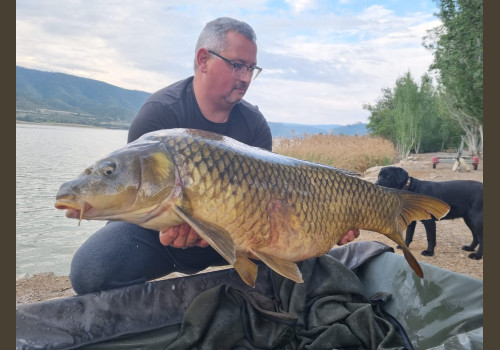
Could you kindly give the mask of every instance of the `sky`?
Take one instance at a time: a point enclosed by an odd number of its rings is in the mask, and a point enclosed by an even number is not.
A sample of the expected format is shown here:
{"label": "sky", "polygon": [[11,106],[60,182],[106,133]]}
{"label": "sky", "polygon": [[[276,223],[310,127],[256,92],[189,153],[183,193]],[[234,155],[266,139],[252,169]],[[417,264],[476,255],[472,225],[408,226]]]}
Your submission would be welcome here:
{"label": "sky", "polygon": [[194,47],[199,34],[206,23],[218,17],[228,16],[249,23],[256,33],[258,47],[257,64],[264,69],[257,79],[252,82],[244,100],[257,105],[268,121],[307,124],[341,124],[368,123],[369,112],[363,109],[363,104],[375,104],[385,88],[393,88],[398,78],[409,72],[417,83],[433,61],[433,54],[422,46],[423,38],[429,30],[440,25],[435,1],[429,0],[262,0],[218,1],[196,0],[179,1],[163,0],[16,0],[16,65],[45,71],[65,73],[101,81],[127,89],[145,91],[151,93],[193,74]]}

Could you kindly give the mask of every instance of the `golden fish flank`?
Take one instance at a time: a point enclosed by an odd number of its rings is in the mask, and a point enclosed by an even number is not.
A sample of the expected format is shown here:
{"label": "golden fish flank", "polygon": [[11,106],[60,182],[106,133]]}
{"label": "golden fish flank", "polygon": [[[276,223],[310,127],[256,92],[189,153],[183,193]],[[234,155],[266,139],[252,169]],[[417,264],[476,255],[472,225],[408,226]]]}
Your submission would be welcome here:
{"label": "golden fish flank", "polygon": [[[89,168],[98,170],[102,163],[113,164],[114,170],[112,175],[93,170],[84,172],[79,178],[62,185],[56,199],[56,208],[81,210],[85,219],[124,220],[149,228],[159,230],[184,222],[188,223],[234,267],[246,283],[254,285],[257,274],[257,266],[247,258],[260,259],[276,272],[297,282],[302,282],[301,274],[295,262],[324,254],[350,229],[358,228],[378,232],[387,236],[402,247],[406,259],[417,274],[422,277],[422,270],[404,242],[401,233],[411,221],[431,218],[430,213],[440,219],[450,210],[446,203],[428,196],[380,187],[335,168],[294,159],[245,145],[232,139],[208,132],[189,129],[170,129],[150,133],[112,153]],[[127,207],[119,206],[111,198],[115,196],[123,202],[125,194],[115,190],[126,187]],[[108,200],[103,200],[103,193]]]}

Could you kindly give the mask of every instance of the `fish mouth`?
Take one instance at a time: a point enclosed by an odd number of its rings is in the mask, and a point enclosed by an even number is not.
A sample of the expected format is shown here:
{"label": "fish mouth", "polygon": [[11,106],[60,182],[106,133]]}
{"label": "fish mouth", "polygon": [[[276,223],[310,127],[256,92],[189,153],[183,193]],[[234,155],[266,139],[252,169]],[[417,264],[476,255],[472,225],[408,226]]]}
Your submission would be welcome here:
{"label": "fish mouth", "polygon": [[85,201],[79,202],[72,200],[58,199],[55,204],[55,208],[62,210],[67,210],[66,217],[70,218],[79,219],[78,225],[80,225],[82,219],[87,218],[90,216],[89,214],[93,208],[89,203]]}

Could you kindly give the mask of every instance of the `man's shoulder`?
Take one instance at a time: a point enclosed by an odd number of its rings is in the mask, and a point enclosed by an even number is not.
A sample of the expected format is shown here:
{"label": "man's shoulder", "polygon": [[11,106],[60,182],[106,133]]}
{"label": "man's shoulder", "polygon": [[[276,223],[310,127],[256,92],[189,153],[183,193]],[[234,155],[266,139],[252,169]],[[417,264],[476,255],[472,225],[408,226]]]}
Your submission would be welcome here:
{"label": "man's shoulder", "polygon": [[179,81],[161,89],[152,94],[146,102],[158,102],[164,104],[173,104],[184,98],[187,92],[192,86],[193,76],[189,77],[189,78]]}
{"label": "man's shoulder", "polygon": [[265,121],[265,117],[263,115],[260,111],[257,105],[254,105],[244,100],[241,100],[237,105],[238,111],[241,117],[242,117],[247,120],[257,121],[260,122]]}
{"label": "man's shoulder", "polygon": [[259,110],[258,106],[252,104],[245,100],[241,100],[239,104],[238,105],[241,110],[241,112],[248,113],[257,114],[262,115],[260,111]]}

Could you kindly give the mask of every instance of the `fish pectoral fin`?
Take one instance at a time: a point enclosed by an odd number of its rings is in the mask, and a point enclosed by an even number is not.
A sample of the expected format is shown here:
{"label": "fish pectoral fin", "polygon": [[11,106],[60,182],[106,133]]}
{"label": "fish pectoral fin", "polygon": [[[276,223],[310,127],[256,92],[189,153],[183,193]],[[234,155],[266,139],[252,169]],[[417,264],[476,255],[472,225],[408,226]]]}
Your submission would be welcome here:
{"label": "fish pectoral fin", "polygon": [[258,268],[256,264],[247,257],[237,252],[236,255],[236,260],[233,265],[235,269],[238,273],[244,282],[252,287],[255,287],[255,280],[256,282]]}
{"label": "fish pectoral fin", "polygon": [[302,275],[298,267],[294,262],[287,260],[265,253],[253,250],[251,252],[273,270],[281,275],[294,281],[297,283],[303,283]]}
{"label": "fish pectoral fin", "polygon": [[195,218],[186,213],[182,208],[175,206],[172,210],[187,223],[204,239],[220,254],[224,257],[229,264],[234,265],[236,258],[236,249],[233,241],[229,233],[223,228],[219,226],[203,220]]}

